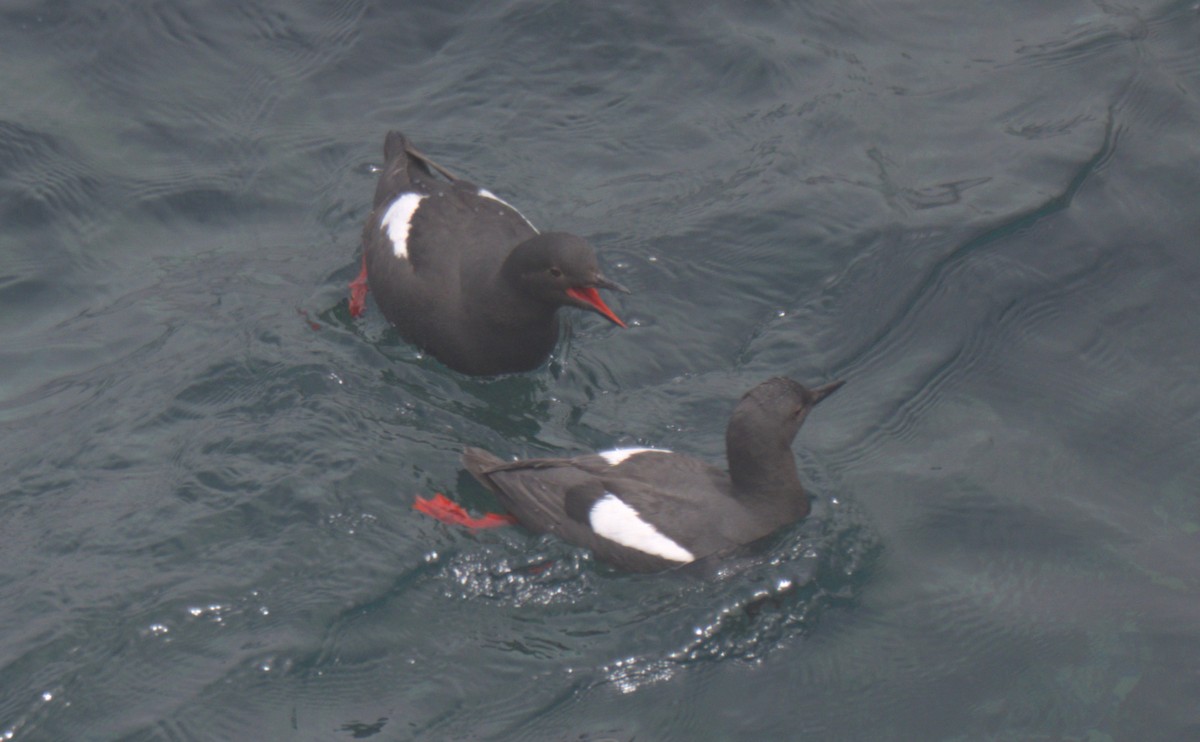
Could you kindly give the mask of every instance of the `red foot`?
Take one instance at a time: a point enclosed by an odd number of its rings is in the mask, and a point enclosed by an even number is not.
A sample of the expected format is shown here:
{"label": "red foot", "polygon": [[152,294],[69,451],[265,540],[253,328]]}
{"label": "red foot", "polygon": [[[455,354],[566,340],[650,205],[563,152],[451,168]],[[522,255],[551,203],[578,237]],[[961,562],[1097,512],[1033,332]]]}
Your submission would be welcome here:
{"label": "red foot", "polygon": [[364,313],[366,296],[368,292],[367,273],[364,253],[362,263],[362,267],[359,276],[350,283],[350,294],[349,309],[350,313],[353,318],[358,318]]}
{"label": "red foot", "polygon": [[303,317],[312,330],[320,330],[322,325],[310,319],[307,311],[301,308],[297,308],[298,314]]}
{"label": "red foot", "polygon": [[427,499],[418,496],[414,501],[413,508],[418,511],[443,522],[475,529],[501,527],[516,524],[517,520],[514,516],[506,514],[486,513],[482,518],[472,518],[461,506],[439,493],[435,493],[435,497]]}

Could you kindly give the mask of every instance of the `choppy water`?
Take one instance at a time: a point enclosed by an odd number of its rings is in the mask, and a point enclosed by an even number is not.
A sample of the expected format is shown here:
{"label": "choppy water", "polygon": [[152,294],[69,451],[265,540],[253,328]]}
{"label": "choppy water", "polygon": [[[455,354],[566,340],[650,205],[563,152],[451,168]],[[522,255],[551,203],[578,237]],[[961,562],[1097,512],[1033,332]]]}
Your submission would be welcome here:
{"label": "choppy water", "polygon": [[[0,13],[0,717],[0,740],[432,739],[625,740],[764,739],[1194,739],[1200,736],[1200,386],[1200,249],[1200,7],[1194,2],[1140,3],[511,3],[8,3]],[[441,490],[478,510],[495,504],[457,465],[464,443],[512,456],[650,443],[721,459],[725,415],[740,392],[772,375],[849,383],[812,416],[795,449],[816,500],[814,515],[714,579],[618,575],[564,544],[513,529],[468,534],[414,515],[412,497]],[[555,360],[537,373],[488,381],[457,376],[403,344],[375,310],[351,322],[344,302],[387,128],[402,128],[437,160],[515,203],[537,224],[592,238],[608,273],[637,293],[613,300],[629,331],[580,315]]]}

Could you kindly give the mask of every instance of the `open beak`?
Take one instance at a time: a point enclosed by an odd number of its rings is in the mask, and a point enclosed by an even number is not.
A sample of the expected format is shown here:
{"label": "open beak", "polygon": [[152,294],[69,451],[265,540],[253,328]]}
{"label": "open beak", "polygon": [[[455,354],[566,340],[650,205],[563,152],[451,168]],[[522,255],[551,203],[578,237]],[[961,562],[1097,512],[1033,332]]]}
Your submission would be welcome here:
{"label": "open beak", "polygon": [[582,287],[573,287],[566,290],[568,296],[587,305],[593,310],[618,326],[624,328],[628,327],[607,305],[598,293],[597,288],[601,288],[618,291],[627,294],[631,293],[627,288],[598,274],[592,286]]}
{"label": "open beak", "polygon": [[598,274],[593,281],[594,287],[617,291],[625,294],[629,294],[633,293],[629,289],[618,283],[608,279],[602,275]]}

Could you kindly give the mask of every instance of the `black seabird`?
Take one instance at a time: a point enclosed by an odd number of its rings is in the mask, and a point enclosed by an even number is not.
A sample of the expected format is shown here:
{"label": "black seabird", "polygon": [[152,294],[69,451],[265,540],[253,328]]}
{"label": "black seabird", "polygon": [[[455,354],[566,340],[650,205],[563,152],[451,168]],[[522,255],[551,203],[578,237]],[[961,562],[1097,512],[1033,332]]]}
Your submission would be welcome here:
{"label": "black seabird", "polygon": [[842,386],[841,380],[811,390],[788,378],[771,378],[748,391],[737,404],[726,428],[727,472],[692,457],[662,449],[628,448],[575,457],[505,461],[479,448],[467,448],[462,456],[465,468],[495,495],[513,516],[490,514],[480,519],[471,518],[456,504],[439,494],[433,499],[417,498],[414,508],[445,521],[473,527],[504,525],[514,520],[534,532],[550,532],[569,542],[592,550],[597,558],[627,571],[652,572],[685,565],[706,558],[728,554],[808,515],[811,503],[800,482],[791,444],[812,407]]}
{"label": "black seabird", "polygon": [[605,303],[596,289],[629,291],[602,275],[592,247],[583,238],[563,232],[539,233],[517,210],[489,191],[455,177],[418,151],[401,132],[391,131],[383,144],[385,164],[376,189],[373,208],[363,232],[363,271],[351,285],[350,313],[357,318],[364,310],[368,285],[385,317],[408,340],[456,371],[477,376],[533,370],[546,360],[559,338],[558,308],[568,306],[594,311],[620,327],[626,326]]}

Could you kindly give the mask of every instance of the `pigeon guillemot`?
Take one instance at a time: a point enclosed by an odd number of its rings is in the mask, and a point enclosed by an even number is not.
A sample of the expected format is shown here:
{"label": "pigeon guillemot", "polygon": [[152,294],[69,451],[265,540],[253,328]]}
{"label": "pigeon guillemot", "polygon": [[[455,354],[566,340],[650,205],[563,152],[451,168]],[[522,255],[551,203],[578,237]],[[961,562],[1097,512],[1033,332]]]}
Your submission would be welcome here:
{"label": "pigeon guillemot", "polygon": [[472,527],[496,526],[516,522],[536,532],[548,532],[591,550],[600,560],[627,571],[648,572],[663,570],[734,551],[808,515],[811,506],[799,478],[791,445],[811,408],[843,385],[842,380],[811,390],[788,378],[771,378],[747,392],[734,409],[726,430],[728,473],[692,457],[662,449],[628,448],[575,457],[505,461],[479,448],[464,449],[463,466],[496,496],[513,516],[490,514],[476,520],[442,494],[431,499],[417,498],[414,508],[442,520]]}
{"label": "pigeon guillemot", "polygon": [[518,211],[489,191],[454,176],[414,148],[401,132],[391,131],[384,143],[384,163],[363,237],[364,248],[362,273],[351,285],[351,315],[362,315],[368,285],[387,320],[397,327],[401,335],[454,370],[475,376],[527,371],[544,363],[559,338],[558,307],[571,306],[596,312],[620,327],[625,325],[598,295],[597,288],[630,292],[601,274],[593,248],[582,237],[560,232],[539,233]]}

